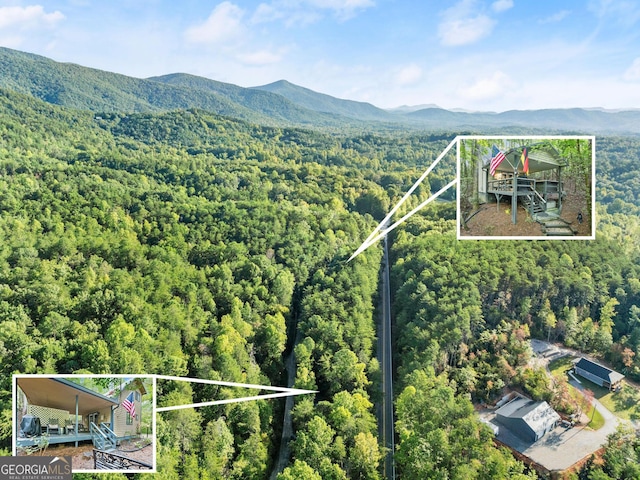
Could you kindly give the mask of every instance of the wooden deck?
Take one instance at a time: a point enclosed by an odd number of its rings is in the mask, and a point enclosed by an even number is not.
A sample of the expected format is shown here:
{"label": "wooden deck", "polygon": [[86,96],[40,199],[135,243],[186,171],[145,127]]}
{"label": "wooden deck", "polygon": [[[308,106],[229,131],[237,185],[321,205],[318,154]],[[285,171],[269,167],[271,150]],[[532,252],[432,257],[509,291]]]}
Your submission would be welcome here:
{"label": "wooden deck", "polygon": [[[70,443],[74,443],[84,441],[92,441],[91,434],[88,432],[81,432],[76,435],[72,433],[68,434],[52,435],[49,436],[49,444],[51,445],[55,444]],[[36,445],[41,437],[18,437],[15,444],[19,447]]]}
{"label": "wooden deck", "polygon": [[[529,195],[534,191],[546,198],[553,196],[557,197],[562,194],[562,183],[557,181],[547,180],[538,180],[527,178],[517,178],[517,196],[524,196]],[[513,177],[502,179],[489,181],[487,185],[487,193],[491,193],[501,195],[512,196],[514,191],[513,184]]]}

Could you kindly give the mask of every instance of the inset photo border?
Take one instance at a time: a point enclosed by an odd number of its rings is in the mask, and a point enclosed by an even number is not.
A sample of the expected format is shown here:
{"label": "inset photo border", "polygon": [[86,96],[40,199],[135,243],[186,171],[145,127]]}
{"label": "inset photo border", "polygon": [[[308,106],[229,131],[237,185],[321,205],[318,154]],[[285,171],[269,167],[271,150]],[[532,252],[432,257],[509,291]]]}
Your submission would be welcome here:
{"label": "inset photo border", "polygon": [[66,456],[72,457],[72,473],[93,472],[156,473],[156,378],[152,375],[70,375],[61,374],[57,375],[13,375],[13,456],[27,455]]}
{"label": "inset photo border", "polygon": [[595,240],[596,217],[595,202],[595,136],[513,136],[459,136],[457,140],[457,239],[463,240]]}

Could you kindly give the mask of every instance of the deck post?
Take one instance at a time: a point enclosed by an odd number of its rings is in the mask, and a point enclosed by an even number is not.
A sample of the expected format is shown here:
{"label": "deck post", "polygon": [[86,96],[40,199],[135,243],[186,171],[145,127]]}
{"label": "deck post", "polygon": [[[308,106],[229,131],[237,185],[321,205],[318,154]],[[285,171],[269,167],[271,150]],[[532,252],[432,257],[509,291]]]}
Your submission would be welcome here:
{"label": "deck post", "polygon": [[517,169],[514,169],[512,184],[513,193],[512,196],[512,223],[515,224],[517,223],[517,214],[516,216],[517,210],[518,193],[517,178]]}
{"label": "deck post", "polygon": [[[110,417],[110,428],[114,433],[115,431],[115,423],[114,412],[116,407],[112,406],[111,408]],[[119,398],[121,394],[120,392],[119,396]]]}
{"label": "deck post", "polygon": [[74,430],[75,442],[75,447],[78,447],[78,420],[79,402],[79,398],[78,394],[76,394],[75,399],[75,426]]}
{"label": "deck post", "polygon": [[561,171],[561,167],[558,167],[557,171],[558,185],[557,183],[558,199],[558,213],[562,212],[562,190],[563,190],[562,186]]}

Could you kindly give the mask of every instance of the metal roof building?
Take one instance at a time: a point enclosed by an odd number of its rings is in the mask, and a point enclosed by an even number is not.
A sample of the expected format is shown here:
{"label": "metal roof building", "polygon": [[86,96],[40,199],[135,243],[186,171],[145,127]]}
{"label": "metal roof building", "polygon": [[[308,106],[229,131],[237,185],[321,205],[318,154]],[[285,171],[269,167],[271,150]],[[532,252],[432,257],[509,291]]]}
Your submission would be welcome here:
{"label": "metal roof building", "polygon": [[575,365],[575,373],[599,385],[611,390],[616,388],[625,377],[621,374],[597,363],[591,361],[585,358],[581,358]]}
{"label": "metal roof building", "polygon": [[525,440],[535,442],[554,429],[562,418],[552,409],[546,401],[537,402],[522,396],[518,396],[506,404],[496,411],[496,420],[512,432]]}

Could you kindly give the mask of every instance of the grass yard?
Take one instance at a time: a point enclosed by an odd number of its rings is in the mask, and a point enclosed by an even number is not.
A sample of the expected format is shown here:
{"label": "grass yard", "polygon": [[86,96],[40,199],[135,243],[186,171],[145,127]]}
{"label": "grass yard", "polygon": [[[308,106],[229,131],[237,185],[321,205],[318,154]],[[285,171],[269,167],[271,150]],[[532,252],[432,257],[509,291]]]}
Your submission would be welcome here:
{"label": "grass yard", "polygon": [[623,381],[623,385],[621,390],[617,392],[608,392],[603,396],[598,398],[601,403],[608,409],[622,419],[633,420],[640,420],[640,392]]}
{"label": "grass yard", "polygon": [[575,357],[565,356],[560,358],[552,360],[548,366],[552,374],[565,373],[573,367],[573,361]]}
{"label": "grass yard", "polygon": [[586,415],[592,420],[586,425],[594,430],[597,430],[604,426],[605,422],[604,418],[600,412],[592,405]]}

